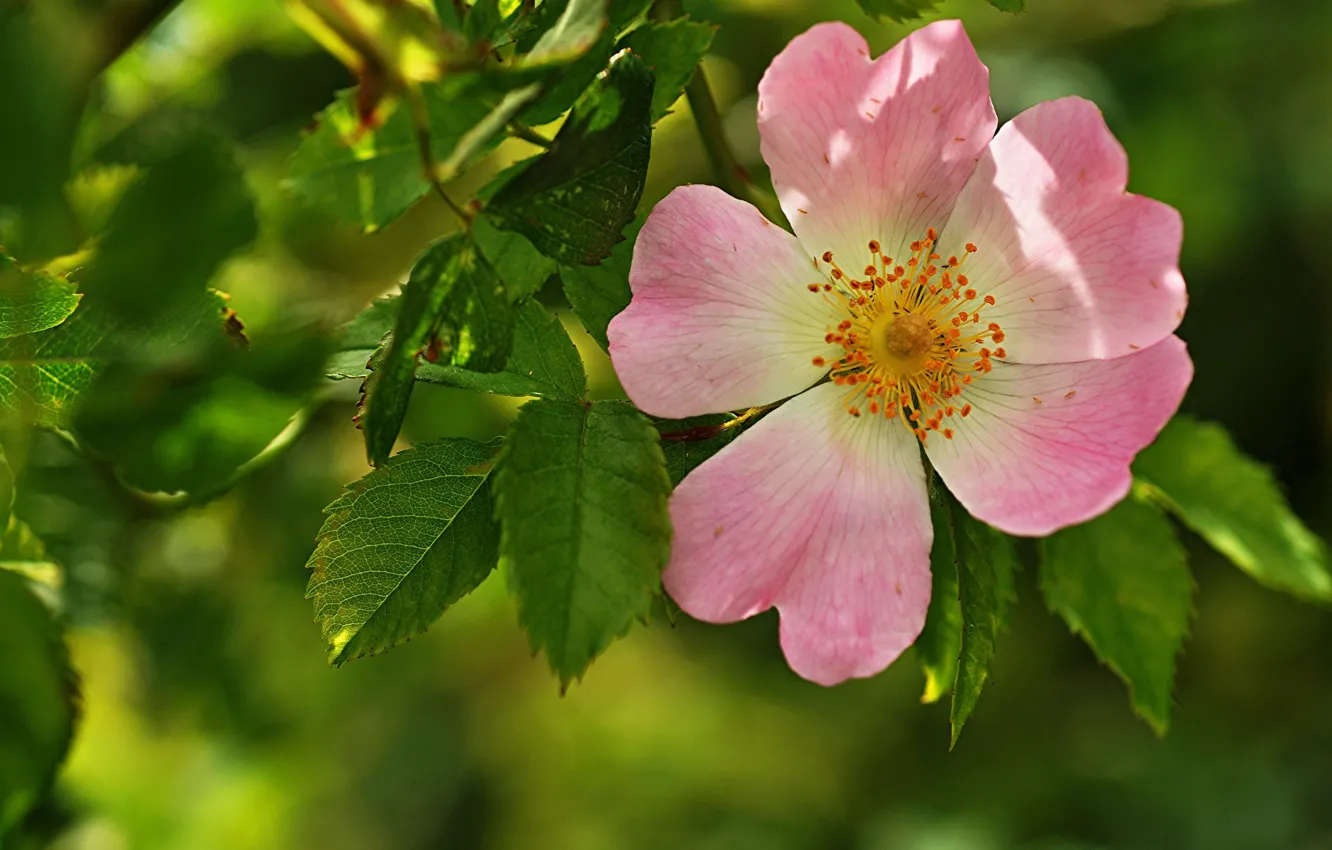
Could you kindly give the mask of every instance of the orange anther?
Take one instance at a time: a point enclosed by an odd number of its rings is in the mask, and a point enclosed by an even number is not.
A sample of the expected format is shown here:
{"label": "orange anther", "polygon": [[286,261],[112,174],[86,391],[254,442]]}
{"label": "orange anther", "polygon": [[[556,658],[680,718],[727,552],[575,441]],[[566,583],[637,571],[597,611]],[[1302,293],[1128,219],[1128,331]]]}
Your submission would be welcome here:
{"label": "orange anther", "polygon": [[969,281],[966,275],[960,273],[957,277],[957,281],[959,285],[964,286],[968,285]]}
{"label": "orange anther", "polygon": [[843,276],[841,269],[834,268],[831,273],[832,277],[836,280],[840,280]]}
{"label": "orange anther", "polygon": [[880,410],[879,404],[872,401],[869,405],[869,412],[873,415],[878,414]]}
{"label": "orange anther", "polygon": [[923,246],[921,241],[913,241],[910,245],[910,250],[914,252],[918,252],[922,250]]}
{"label": "orange anther", "polygon": [[973,289],[967,289],[964,294],[967,300],[972,300],[976,298],[978,293]]}
{"label": "orange anther", "polygon": [[992,295],[988,295],[983,298],[985,304],[993,306],[997,303],[995,299]]}
{"label": "orange anther", "polygon": [[812,364],[817,367],[821,367],[825,366],[826,362],[824,358],[820,356],[817,356],[812,359]]}
{"label": "orange anther", "polygon": [[989,348],[982,347],[979,352],[979,356],[983,359],[987,359],[991,357],[991,352]]}
{"label": "orange anther", "polygon": [[820,284],[813,283],[808,285],[809,291],[817,293],[821,290]]}
{"label": "orange anther", "polygon": [[861,413],[858,407],[854,406],[848,407],[848,413],[854,417],[860,417]]}
{"label": "orange anther", "polygon": [[951,440],[954,436],[954,432],[950,429],[945,428],[942,432],[943,436],[947,439]]}
{"label": "orange anther", "polygon": [[875,254],[879,253],[880,249],[880,243],[876,240],[869,240],[868,247],[871,252]]}
{"label": "orange anther", "polygon": [[937,241],[938,235],[936,230],[931,226],[927,231],[927,239],[932,242]]}
{"label": "orange anther", "polygon": [[822,257],[824,262],[831,263],[833,258],[833,255],[831,251],[826,251]]}
{"label": "orange anther", "polygon": [[999,358],[1006,358],[1006,352],[1003,347],[1000,347],[995,350],[994,355]]}
{"label": "orange anther", "polygon": [[995,331],[992,335],[993,341],[997,343],[1002,343],[1006,339],[1006,335],[1001,331]]}
{"label": "orange anther", "polygon": [[962,417],[967,417],[972,409],[971,404],[966,404],[961,408],[959,412]]}
{"label": "orange anther", "polygon": [[976,246],[972,243],[968,242],[965,246],[966,253],[974,253],[978,250]]}
{"label": "orange anther", "polygon": [[872,278],[876,274],[877,270],[876,266],[872,265],[867,265],[862,273],[868,278]]}

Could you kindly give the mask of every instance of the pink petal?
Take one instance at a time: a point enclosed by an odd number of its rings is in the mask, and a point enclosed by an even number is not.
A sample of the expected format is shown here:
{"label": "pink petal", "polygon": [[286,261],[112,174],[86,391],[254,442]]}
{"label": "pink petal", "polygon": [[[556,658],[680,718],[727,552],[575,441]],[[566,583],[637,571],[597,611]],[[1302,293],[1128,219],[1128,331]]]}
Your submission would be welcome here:
{"label": "pink petal", "polygon": [[988,69],[979,61],[960,21],[940,21],[917,30],[873,62],[865,41],[856,31],[841,22],[820,24],[794,39],[769,67],[759,86],[759,123],[763,152],[783,208],[807,252],[818,257],[830,250],[843,270],[858,277],[868,263],[868,240],[878,240],[889,257],[905,259],[907,243],[924,237],[928,228],[942,229],[954,202],[995,130],[996,118],[988,92]]}
{"label": "pink petal", "polygon": [[680,417],[760,406],[792,395],[816,382],[828,369],[811,363],[819,355],[835,361],[834,349],[823,337],[838,320],[824,296],[809,292],[808,284],[824,280],[791,234],[767,221],[755,208],[709,185],[681,186],[657,204],[638,236],[629,277],[633,300],[610,324],[608,332],[612,362],[628,397],[643,411],[659,416]]}
{"label": "pink petal", "polygon": [[961,195],[941,241],[941,253],[962,255],[965,242],[976,244],[978,252],[965,260],[962,270],[978,293],[993,295],[998,303],[985,311],[986,320],[1001,324],[1010,361],[1030,363],[1068,362],[1119,357],[1162,340],[1180,324],[1188,298],[1178,264],[1183,229],[1178,211],[1165,204],[1125,192],[1128,174],[1127,156],[1093,103],[1072,97],[1036,105],[1002,127]]}
{"label": "pink petal", "polygon": [[1150,348],[1118,359],[1047,365],[995,364],[992,373],[978,377],[960,398],[974,407],[967,419],[950,419],[956,437],[947,441],[932,433],[926,445],[927,455],[958,500],[977,518],[1013,535],[1040,536],[1089,519],[1109,509],[1127,494],[1131,483],[1129,465],[1138,452],[1152,442],[1176,410],[1191,380],[1193,368],[1183,341],[1171,335]]}
{"label": "pink petal", "polygon": [[665,586],[684,611],[703,621],[731,623],[776,606],[781,614],[781,642],[789,664],[801,676],[824,685],[879,673],[913,642],[922,627],[930,595],[929,555],[932,533],[924,476],[915,439],[899,424],[876,416],[851,417],[844,408],[845,389],[826,383],[792,399],[686,477],[670,499],[675,535],[671,559],[663,577]]}

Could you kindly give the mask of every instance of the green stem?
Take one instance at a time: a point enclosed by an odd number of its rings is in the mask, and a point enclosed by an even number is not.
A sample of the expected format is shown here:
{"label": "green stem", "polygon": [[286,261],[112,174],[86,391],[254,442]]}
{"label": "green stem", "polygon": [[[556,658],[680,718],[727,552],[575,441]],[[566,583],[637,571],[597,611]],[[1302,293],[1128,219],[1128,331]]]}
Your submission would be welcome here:
{"label": "green stem", "polygon": [[553,141],[538,133],[530,127],[517,120],[511,120],[510,125],[513,136],[543,148],[551,148]]}
{"label": "green stem", "polygon": [[[759,209],[769,220],[784,225],[788,222],[775,197],[754,184],[747,169],[738,162],[725,137],[724,130],[715,99],[702,64],[695,69],[692,79],[684,92],[707,155],[713,166],[719,186],[735,197],[749,202]],[[663,21],[684,17],[684,12],[681,0],[657,0],[651,12],[655,20]]]}

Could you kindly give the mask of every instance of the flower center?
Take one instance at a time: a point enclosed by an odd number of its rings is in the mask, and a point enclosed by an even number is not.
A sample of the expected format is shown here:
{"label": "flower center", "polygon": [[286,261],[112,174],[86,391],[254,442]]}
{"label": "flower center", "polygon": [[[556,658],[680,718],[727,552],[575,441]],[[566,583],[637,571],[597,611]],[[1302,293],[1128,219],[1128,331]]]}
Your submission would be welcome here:
{"label": "flower center", "polygon": [[810,284],[808,288],[833,303],[845,317],[825,335],[825,342],[840,345],[845,354],[830,365],[822,357],[813,359],[816,366],[828,365],[835,384],[847,387],[846,409],[850,415],[860,417],[864,411],[900,420],[924,443],[932,430],[951,440],[955,432],[946,424],[955,416],[966,417],[972,408],[958,399],[977,374],[987,374],[992,368],[992,358],[1005,358],[1004,333],[996,322],[983,323],[981,312],[996,301],[989,294],[981,298],[961,269],[966,257],[978,249],[968,242],[962,255],[944,258],[933,250],[939,236],[931,227],[924,239],[911,243],[911,256],[900,266],[882,254],[878,241],[868,242],[869,260],[858,278],[847,273],[828,251],[821,259],[828,268],[828,281]]}

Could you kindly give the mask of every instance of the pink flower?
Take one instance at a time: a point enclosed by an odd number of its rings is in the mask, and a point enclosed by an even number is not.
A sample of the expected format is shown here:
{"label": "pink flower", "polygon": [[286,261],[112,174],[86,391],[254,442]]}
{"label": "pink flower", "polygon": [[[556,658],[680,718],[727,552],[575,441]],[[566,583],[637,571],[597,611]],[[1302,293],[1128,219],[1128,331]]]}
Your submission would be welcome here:
{"label": "pink flower", "polygon": [[773,62],[758,88],[762,149],[794,237],[749,206],[710,186],[681,186],[656,206],[640,233],[630,274],[632,303],[609,327],[612,360],[628,396],[647,413],[671,418],[743,409],[793,397],[685,478],[670,500],[676,536],[664,586],[687,613],[706,622],[732,622],[777,606],[782,648],[794,672],[824,685],[880,673],[920,634],[929,604],[932,529],[920,447],[957,499],[977,518],[1011,534],[1040,536],[1099,515],[1125,496],[1131,484],[1129,464],[1171,418],[1191,380],[1192,363],[1174,331],[1183,316],[1187,292],[1177,264],[1183,228],[1174,208],[1125,191],[1128,160],[1093,104],[1075,97],[1043,103],[1024,112],[997,132],[987,75],[959,21],[944,21],[920,29],[873,62],[863,38],[844,24],[820,24],[794,40]]}

